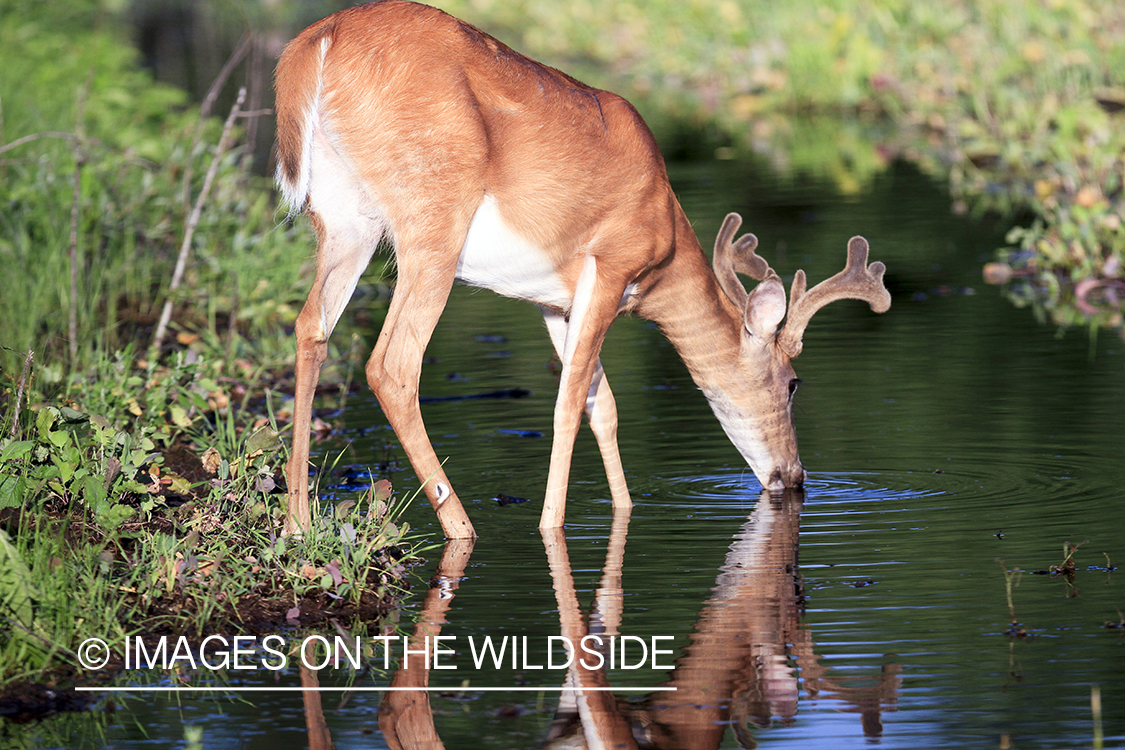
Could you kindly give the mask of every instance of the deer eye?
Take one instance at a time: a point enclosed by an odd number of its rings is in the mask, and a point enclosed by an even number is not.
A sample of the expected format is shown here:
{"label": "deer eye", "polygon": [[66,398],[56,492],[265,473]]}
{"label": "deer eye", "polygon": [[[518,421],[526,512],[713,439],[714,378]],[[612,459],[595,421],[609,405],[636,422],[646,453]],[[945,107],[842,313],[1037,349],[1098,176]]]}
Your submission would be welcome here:
{"label": "deer eye", "polygon": [[801,384],[801,379],[795,378],[790,380],[788,384],[788,393],[790,400],[797,390],[799,385]]}

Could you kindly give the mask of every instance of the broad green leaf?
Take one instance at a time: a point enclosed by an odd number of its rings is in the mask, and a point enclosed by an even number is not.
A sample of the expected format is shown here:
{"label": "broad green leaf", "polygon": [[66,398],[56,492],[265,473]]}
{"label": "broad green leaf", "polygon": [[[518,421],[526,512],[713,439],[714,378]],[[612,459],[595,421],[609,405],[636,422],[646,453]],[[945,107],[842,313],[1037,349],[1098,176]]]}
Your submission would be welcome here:
{"label": "broad green leaf", "polygon": [[36,425],[40,439],[46,442],[50,440],[51,429],[54,425],[57,418],[57,411],[52,407],[43,407],[38,413],[36,417]]}
{"label": "broad green leaf", "polygon": [[0,462],[25,458],[30,453],[34,446],[34,441],[14,441],[3,448],[0,452]]}
{"label": "broad green leaf", "polygon": [[0,475],[0,508],[17,507],[22,507],[26,492],[26,481],[23,476],[9,475]]}
{"label": "broad green leaf", "polygon": [[[32,575],[5,531],[0,530],[0,612],[28,630],[33,627],[33,599],[39,596],[32,583]],[[13,632],[20,633],[17,628]]]}
{"label": "broad green leaf", "polygon": [[247,442],[247,453],[255,453],[258,451],[272,451],[280,449],[282,445],[278,432],[268,427],[263,427],[250,436]]}

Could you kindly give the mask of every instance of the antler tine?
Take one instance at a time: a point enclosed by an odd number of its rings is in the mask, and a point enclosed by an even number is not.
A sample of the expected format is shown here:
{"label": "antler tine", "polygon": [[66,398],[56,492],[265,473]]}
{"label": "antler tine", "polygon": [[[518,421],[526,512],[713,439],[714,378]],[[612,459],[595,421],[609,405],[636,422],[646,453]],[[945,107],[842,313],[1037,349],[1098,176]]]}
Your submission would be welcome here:
{"label": "antler tine", "polygon": [[739,214],[733,212],[727,215],[716,238],[713,265],[714,272],[722,288],[730,300],[741,309],[745,308],[748,295],[744,287],[737,277],[736,273],[742,273],[760,281],[765,279],[771,272],[768,262],[755,252],[758,242],[754,234],[745,234],[735,242],[731,241],[743,222]]}
{"label": "antler tine", "polygon": [[781,348],[792,358],[801,352],[803,334],[810,319],[819,309],[836,300],[849,298],[867,301],[874,312],[881,313],[889,309],[892,300],[883,282],[885,265],[878,261],[867,265],[869,246],[864,237],[856,236],[849,241],[846,266],[842,271],[806,291],[806,278],[803,271],[798,270],[792,283],[787,319],[778,339]]}

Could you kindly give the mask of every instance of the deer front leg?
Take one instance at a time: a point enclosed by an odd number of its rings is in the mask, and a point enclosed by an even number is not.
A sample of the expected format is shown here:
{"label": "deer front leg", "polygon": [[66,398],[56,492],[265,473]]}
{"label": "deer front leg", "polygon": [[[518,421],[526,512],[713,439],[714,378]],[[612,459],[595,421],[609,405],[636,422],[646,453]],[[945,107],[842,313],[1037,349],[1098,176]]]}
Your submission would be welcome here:
{"label": "deer front leg", "polygon": [[448,539],[475,538],[475,531],[448,479],[427,436],[418,400],[418,387],[423,356],[435,326],[443,310],[454,280],[458,247],[448,252],[428,252],[424,244],[400,238],[396,253],[398,264],[398,278],[389,310],[376,345],[366,368],[367,379],[420,481]]}
{"label": "deer front leg", "polygon": [[[563,369],[554,413],[552,450],[545,501],[539,528],[556,528],[563,525],[570,466],[575,438],[598,364],[598,354],[606,332],[616,315],[624,284],[614,284],[598,276],[597,261],[593,255],[587,255],[577,283],[569,320],[566,324],[566,335],[560,356]],[[613,454],[617,453],[615,441],[616,428],[613,424]],[[617,472],[621,472],[619,456],[614,460]],[[607,472],[615,471],[607,463]],[[623,473],[619,481],[624,484]]]}
{"label": "deer front leg", "polygon": [[[605,469],[615,509],[630,509],[632,505],[624,473],[617,442],[618,419],[615,401],[599,357],[596,361],[589,390],[586,397],[585,412],[596,439]],[[567,321],[563,315],[548,309],[543,309],[544,317],[552,343],[561,361],[564,351],[567,334]]]}

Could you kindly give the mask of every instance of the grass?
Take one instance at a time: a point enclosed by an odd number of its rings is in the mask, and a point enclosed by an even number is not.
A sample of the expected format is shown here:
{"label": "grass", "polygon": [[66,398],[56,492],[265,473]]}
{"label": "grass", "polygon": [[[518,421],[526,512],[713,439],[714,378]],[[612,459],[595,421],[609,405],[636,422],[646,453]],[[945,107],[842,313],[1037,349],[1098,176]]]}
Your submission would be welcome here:
{"label": "grass", "polygon": [[[0,553],[7,557],[0,595],[9,629],[0,649],[0,674],[12,679],[37,675],[48,667],[71,662],[77,643],[94,633],[114,646],[131,634],[251,632],[324,622],[329,617],[371,622],[387,615],[404,583],[399,560],[415,545],[407,525],[396,522],[404,501],[392,502],[389,482],[376,482],[364,496],[317,514],[315,527],[301,539],[278,537],[283,511],[275,477],[284,456],[273,417],[252,418],[254,412],[230,396],[240,384],[220,384],[207,377],[203,367],[180,356],[172,368],[151,366],[143,376],[122,371],[119,383],[104,383],[103,403],[121,405],[118,413],[92,413],[48,405],[26,411],[13,423],[17,438],[4,440],[0,456],[0,525],[8,530],[0,540]],[[118,396],[117,387],[136,389],[143,377],[142,400]]]}

